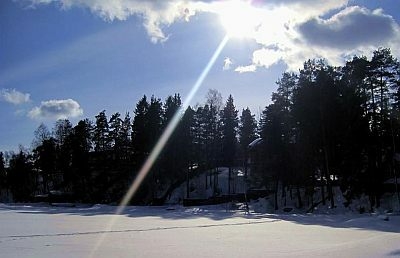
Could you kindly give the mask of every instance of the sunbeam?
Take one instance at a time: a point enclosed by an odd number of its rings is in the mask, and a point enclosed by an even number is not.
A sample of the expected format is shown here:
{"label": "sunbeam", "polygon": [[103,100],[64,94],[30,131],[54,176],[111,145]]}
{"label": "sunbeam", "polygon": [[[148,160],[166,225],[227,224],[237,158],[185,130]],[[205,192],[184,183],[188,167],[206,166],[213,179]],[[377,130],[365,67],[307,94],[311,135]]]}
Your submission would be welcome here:
{"label": "sunbeam", "polygon": [[[120,215],[124,210],[126,206],[137,191],[145,178],[154,164],[157,158],[165,146],[169,139],[172,134],[179,123],[181,117],[182,111],[186,110],[198,90],[204,81],[229,39],[227,34],[220,43],[207,64],[191,89],[182,106],[175,114],[157,142],[132,184],[117,208],[114,215]],[[106,233],[102,233],[100,237],[92,251],[89,257],[95,257],[95,254],[99,248],[106,237]],[[107,232],[111,230],[117,219],[117,216],[113,216],[110,220],[110,222],[103,232]]]}

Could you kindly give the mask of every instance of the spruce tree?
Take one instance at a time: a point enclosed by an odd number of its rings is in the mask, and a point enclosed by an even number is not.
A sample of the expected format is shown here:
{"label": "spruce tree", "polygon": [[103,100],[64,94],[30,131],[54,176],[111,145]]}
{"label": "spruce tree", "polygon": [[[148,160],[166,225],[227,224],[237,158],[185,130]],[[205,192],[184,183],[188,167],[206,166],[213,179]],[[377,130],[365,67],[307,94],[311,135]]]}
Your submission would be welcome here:
{"label": "spruce tree", "polygon": [[28,153],[22,150],[20,150],[18,154],[13,154],[11,158],[9,163],[9,167],[7,177],[9,184],[11,192],[15,202],[27,202],[32,200],[36,187],[36,176],[34,172],[32,160],[32,156]]}
{"label": "spruce tree", "polygon": [[141,166],[145,158],[148,154],[148,148],[150,135],[148,129],[147,131],[148,125],[148,119],[149,103],[145,94],[140,101],[136,105],[134,112],[134,116],[132,126],[132,133],[131,135],[132,139],[132,143],[134,154],[135,159],[138,163],[139,166]]}
{"label": "spruce tree", "polygon": [[65,184],[69,187],[72,192],[74,192],[77,198],[84,201],[95,201],[93,195],[93,190],[91,172],[94,171],[90,168],[89,159],[89,154],[92,148],[92,136],[93,126],[91,121],[87,119],[83,120],[80,120],[77,125],[73,128],[73,132],[71,142],[71,171],[67,175],[65,179]]}
{"label": "spruce tree", "polygon": [[[62,182],[57,182],[54,177],[57,171],[58,167],[56,163],[58,160],[56,156],[60,154],[57,151],[57,147],[55,139],[51,137],[51,138],[43,141],[42,144],[34,149],[33,152],[35,159],[35,166],[40,172],[43,181],[41,189],[41,193],[49,193],[50,190],[54,190],[54,187],[58,187]],[[50,185],[53,186],[51,189],[49,187]]]}
{"label": "spruce tree", "polygon": [[[162,168],[166,174],[162,176],[169,181],[173,181],[179,179],[183,174],[182,168],[180,166],[182,157],[179,152],[182,150],[183,146],[180,145],[180,136],[181,124],[178,124],[175,130],[172,134],[165,147],[162,153]],[[179,94],[175,94],[174,96],[168,96],[164,104],[163,125],[164,130],[169,124],[176,113],[180,111],[181,104],[181,100]]]}
{"label": "spruce tree", "polygon": [[3,189],[4,191],[7,187],[6,177],[5,162],[3,152],[0,152],[0,193],[1,195]]}
{"label": "spruce tree", "polygon": [[119,153],[122,147],[122,139],[120,138],[121,134],[122,126],[122,119],[120,118],[120,114],[121,113],[117,112],[112,115],[111,116],[109,122],[109,136],[111,143],[111,145],[113,149],[115,154],[119,155],[121,153]]}
{"label": "spruce tree", "polygon": [[252,115],[250,110],[247,106],[247,108],[242,110],[242,113],[240,118],[239,131],[239,135],[240,149],[241,149],[240,153],[242,157],[244,166],[245,168],[245,174],[247,177],[248,159],[248,148],[249,144],[257,138],[257,124],[254,115]]}
{"label": "spruce tree", "polygon": [[102,110],[96,117],[95,115],[96,120],[94,129],[93,140],[95,146],[94,148],[96,152],[103,152],[109,150],[110,150],[111,144],[110,138],[109,135],[110,131],[109,130],[109,126],[105,110]]}
{"label": "spruce tree", "polygon": [[228,194],[230,194],[232,189],[231,185],[232,183],[232,168],[235,164],[236,158],[237,140],[238,118],[237,116],[239,112],[235,109],[234,102],[232,95],[229,96],[221,115],[222,125],[222,150],[223,164],[229,168],[228,189]]}

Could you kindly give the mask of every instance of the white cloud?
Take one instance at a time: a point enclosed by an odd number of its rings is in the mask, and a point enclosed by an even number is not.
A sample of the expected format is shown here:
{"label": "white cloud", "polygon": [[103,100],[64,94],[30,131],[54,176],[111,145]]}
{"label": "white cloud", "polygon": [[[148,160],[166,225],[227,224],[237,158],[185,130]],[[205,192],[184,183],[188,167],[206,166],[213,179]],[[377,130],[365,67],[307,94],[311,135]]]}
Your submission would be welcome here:
{"label": "white cloud", "polygon": [[[305,60],[316,58],[323,58],[333,65],[342,65],[346,59],[356,54],[369,56],[374,50],[381,46],[391,48],[395,56],[400,56],[400,51],[398,47],[400,43],[400,26],[391,16],[386,14],[380,9],[372,11],[366,8],[356,6],[342,7],[346,1],[339,1],[337,6],[331,0],[329,8],[318,5],[307,9],[307,1],[285,1],[273,8],[265,11],[265,19],[257,31],[254,38],[262,47],[253,51],[252,65],[267,68],[281,61],[287,65],[288,70],[295,71],[302,67]],[[238,66],[237,72],[254,71],[253,66]],[[322,18],[329,9],[333,13],[332,17]]]}
{"label": "white cloud", "polygon": [[29,110],[28,116],[33,119],[39,119],[37,120],[46,119],[64,119],[78,117],[82,115],[83,111],[80,106],[79,103],[74,100],[70,99],[63,100],[55,100],[43,101],[39,107],[34,107],[30,112]]}
{"label": "white cloud", "polygon": [[111,1],[101,0],[31,0],[31,8],[41,4],[48,4],[52,2],[60,5],[62,9],[69,9],[75,7],[81,7],[90,9],[94,14],[98,15],[104,19],[109,21],[118,20],[125,20],[130,16],[135,15],[143,18],[143,24],[147,31],[150,38],[153,43],[161,42],[167,40],[168,36],[164,33],[162,29],[164,26],[168,26],[178,20],[184,20],[188,21],[189,17],[195,14],[191,1],[181,0],[174,0],[170,1],[158,0],[147,1],[139,0],[115,0]]}
{"label": "white cloud", "polygon": [[257,68],[256,65],[249,65],[247,66],[238,66],[235,70],[235,71],[240,73],[251,72],[255,72]]}
{"label": "white cloud", "polygon": [[384,14],[381,9],[371,11],[365,8],[355,6],[353,7],[349,7],[336,14],[330,18],[325,20],[320,18],[316,18],[299,25],[299,31],[306,42],[318,46],[339,49],[352,49],[359,46],[370,45],[378,46],[383,42],[387,42],[395,37],[398,26],[392,17]]}
{"label": "white cloud", "polygon": [[233,63],[232,59],[228,57],[227,56],[224,60],[223,70],[230,70]]}
{"label": "white cloud", "polygon": [[[239,72],[253,72],[259,67],[267,68],[276,63],[281,61],[287,65],[289,70],[296,70],[302,67],[303,61],[314,58],[325,58],[330,64],[340,64],[344,62],[344,58],[353,54],[369,55],[371,51],[379,46],[391,47],[395,55],[399,56],[400,32],[399,24],[390,16],[379,9],[372,11],[362,7],[350,6],[351,0],[326,0],[322,1],[308,0],[272,0],[268,1],[254,1],[254,5],[257,9],[257,17],[261,17],[257,27],[251,37],[261,46],[253,51],[252,63],[248,65],[238,65],[235,70]],[[112,1],[98,0],[31,0],[33,6],[40,4],[57,3],[64,9],[79,7],[87,8],[106,20],[124,20],[133,15],[142,17],[144,26],[152,42],[163,42],[169,38],[163,30],[176,21],[181,20],[189,21],[190,17],[200,12],[213,13],[220,16],[228,9],[229,1],[205,0],[155,0],[151,1],[135,0],[116,0]],[[230,69],[232,64],[226,63]]]}
{"label": "white cloud", "polygon": [[264,49],[260,49],[253,52],[253,63],[257,65],[258,66],[262,66],[266,68],[268,68],[272,65],[278,62],[282,57],[282,53],[279,51],[273,49],[263,48]]}
{"label": "white cloud", "polygon": [[0,97],[7,102],[17,105],[25,103],[30,101],[30,94],[28,93],[24,93],[20,92],[15,89],[1,89],[0,93]]}

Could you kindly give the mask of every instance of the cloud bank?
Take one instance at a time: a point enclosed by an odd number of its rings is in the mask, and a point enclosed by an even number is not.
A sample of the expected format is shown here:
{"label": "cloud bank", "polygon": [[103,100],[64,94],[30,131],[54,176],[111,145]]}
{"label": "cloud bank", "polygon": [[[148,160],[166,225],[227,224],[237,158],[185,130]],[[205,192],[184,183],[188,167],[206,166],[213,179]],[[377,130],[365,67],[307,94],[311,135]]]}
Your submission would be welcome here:
{"label": "cloud bank", "polygon": [[[307,0],[272,0],[268,1],[253,1],[253,5],[257,8],[262,17],[259,24],[252,35],[253,39],[260,45],[259,49],[254,49],[252,56],[248,64],[238,64],[234,70],[240,73],[245,72],[253,72],[260,68],[267,68],[281,61],[287,65],[288,70],[298,70],[306,59],[323,58],[333,65],[342,64],[344,60],[356,54],[360,55],[370,55],[372,50],[382,46],[391,48],[395,56],[400,56],[400,26],[391,16],[386,14],[383,9],[370,10],[364,7],[352,6],[350,0],[327,0],[323,1]],[[169,38],[164,32],[165,28],[180,20],[189,21],[190,17],[202,12],[220,15],[230,1],[204,0],[155,0],[151,1],[133,0],[116,0],[112,1],[96,0],[31,0],[31,6],[35,7],[41,4],[55,3],[63,9],[67,9],[75,7],[88,8],[95,14],[106,20],[124,20],[133,15],[142,17],[144,26],[152,42],[163,42]]]}
{"label": "cloud bank", "polygon": [[378,45],[382,42],[387,42],[396,37],[396,32],[398,26],[392,17],[387,15],[383,14],[383,10],[379,9],[373,11],[363,8],[354,6],[347,8],[328,19],[324,20],[320,18],[314,18],[302,24],[298,27],[299,31],[307,43],[317,46],[326,47],[336,49],[351,49],[359,47],[359,46]]}
{"label": "cloud bank", "polygon": [[31,0],[30,7],[35,8],[41,5],[53,3],[59,5],[61,9],[67,10],[74,7],[88,8],[93,13],[108,21],[119,20],[125,20],[131,16],[138,16],[142,17],[144,26],[150,38],[153,43],[162,42],[168,39],[168,35],[165,34],[162,28],[170,25],[178,20],[184,20],[188,21],[190,16],[194,15],[191,1],[183,0],[175,0],[171,1],[167,0],[154,0],[150,1],[136,0],[114,0],[110,1],[100,0]]}
{"label": "cloud bank", "polygon": [[0,98],[7,102],[17,105],[25,103],[30,101],[30,94],[28,93],[24,93],[20,92],[15,89],[1,89],[0,92]]}
{"label": "cloud bank", "polygon": [[70,99],[66,99],[64,100],[55,100],[43,101],[40,106],[36,107],[29,111],[28,116],[33,119],[39,120],[48,119],[64,119],[78,117],[82,115],[83,111],[78,102],[74,100]]}

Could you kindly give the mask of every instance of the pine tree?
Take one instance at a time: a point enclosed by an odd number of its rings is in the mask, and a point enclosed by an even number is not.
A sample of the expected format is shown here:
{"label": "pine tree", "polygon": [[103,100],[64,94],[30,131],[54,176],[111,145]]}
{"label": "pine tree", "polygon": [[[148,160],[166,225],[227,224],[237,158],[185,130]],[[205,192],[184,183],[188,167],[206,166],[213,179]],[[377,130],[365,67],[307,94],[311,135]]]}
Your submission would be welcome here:
{"label": "pine tree", "polygon": [[392,162],[384,157],[393,156],[393,136],[392,138],[393,122],[391,119],[392,107],[396,106],[396,100],[392,93],[398,91],[399,79],[399,62],[391,54],[390,49],[384,48],[380,48],[374,52],[373,56],[369,64],[368,78],[370,85],[370,89],[373,101],[375,104],[373,111],[370,142],[368,153],[368,158],[369,162],[368,171],[367,190],[370,196],[371,208],[376,204],[376,208],[380,206],[380,196],[382,193],[381,185],[390,172],[387,168],[391,166]]}
{"label": "pine tree", "polygon": [[[370,129],[372,113],[372,102],[369,93],[369,87],[367,78],[368,66],[369,62],[366,57],[353,57],[353,59],[347,62],[345,66],[341,68],[340,81],[338,85],[340,91],[339,102],[339,108],[335,111],[339,114],[347,114],[340,116],[336,124],[337,140],[337,158],[340,162],[337,170],[341,177],[344,189],[351,189],[352,194],[361,194],[364,187],[360,183],[357,185],[353,184],[352,181],[362,182],[366,168],[365,163],[367,150],[370,143]],[[348,196],[349,202],[353,196]]]}
{"label": "pine tree", "polygon": [[377,106],[376,109],[379,115],[379,118],[375,118],[378,126],[380,126],[381,130],[384,130],[383,126],[384,120],[388,118],[388,115],[390,103],[389,98],[390,98],[389,93],[390,89],[394,89],[397,88],[397,82],[398,78],[396,78],[398,67],[398,63],[396,59],[391,55],[390,49],[386,48],[379,48],[378,50],[374,51],[373,56],[370,62],[369,71],[369,75],[371,84],[371,88],[373,89],[374,98],[376,101]]}

